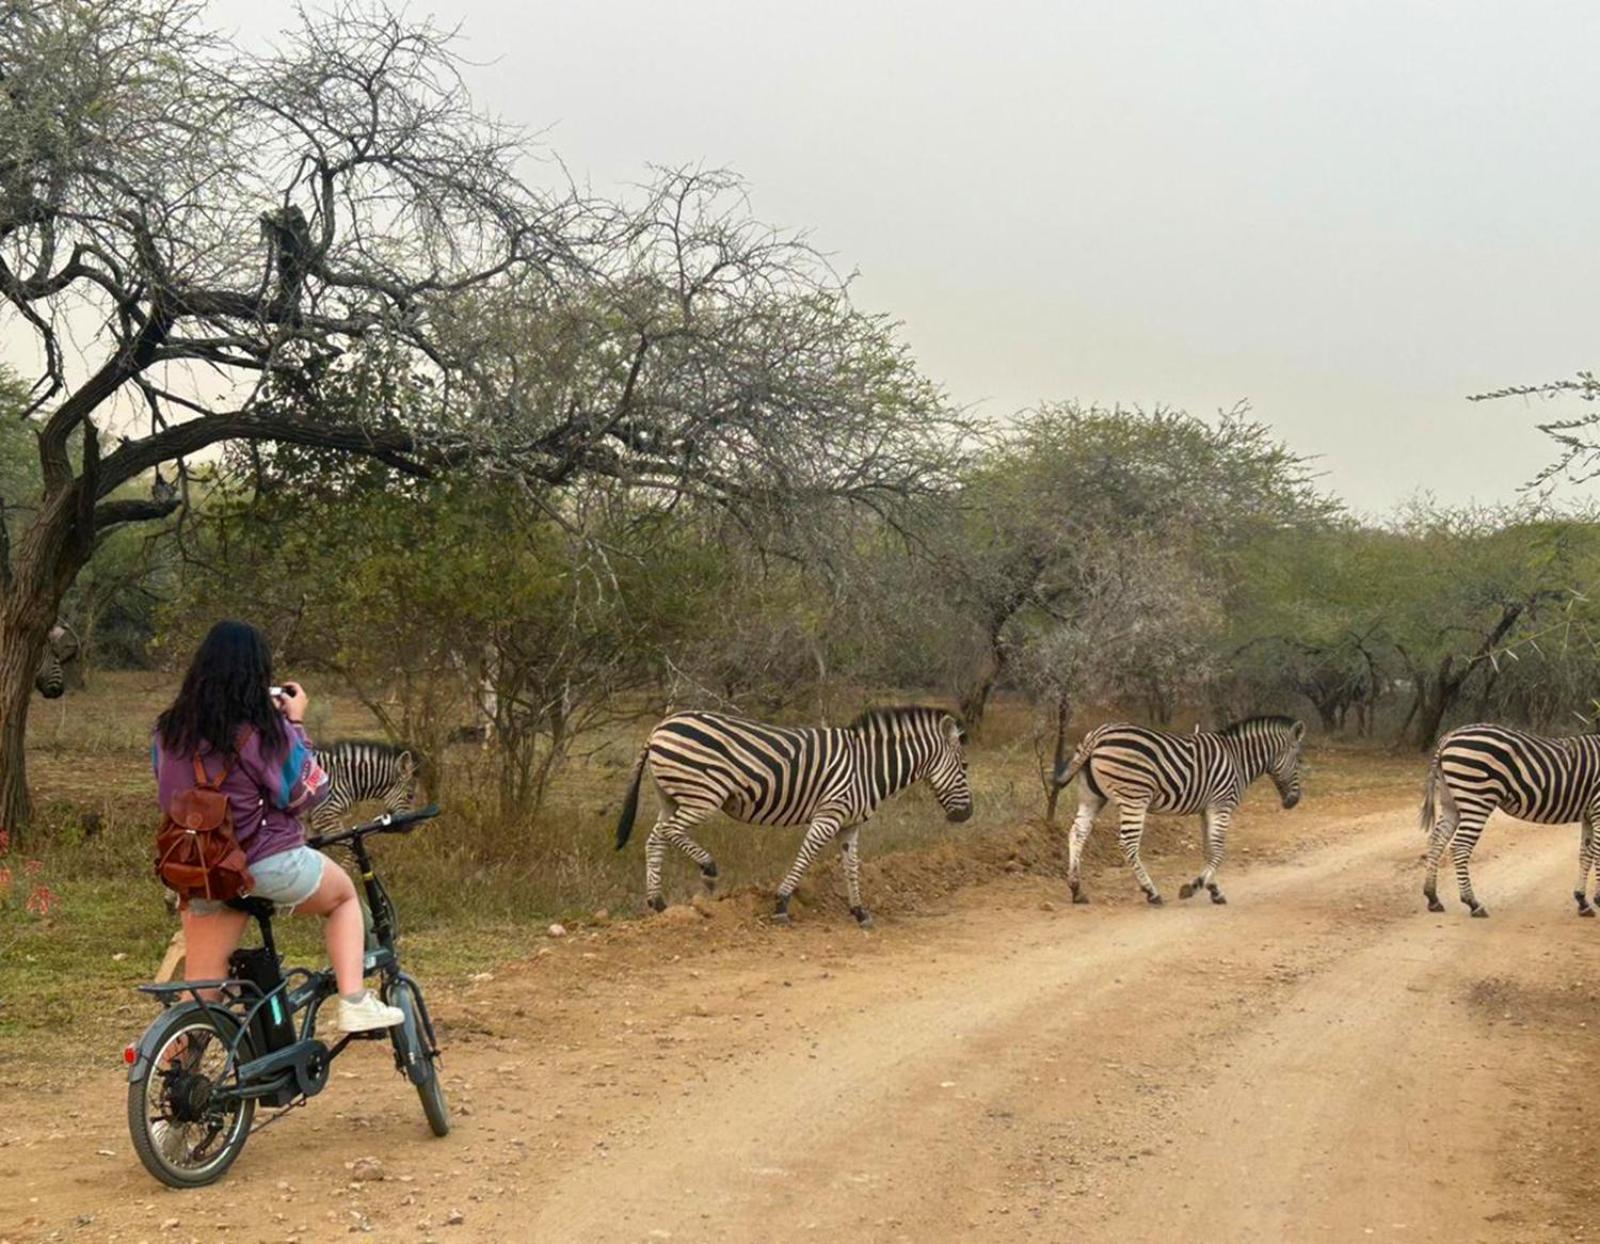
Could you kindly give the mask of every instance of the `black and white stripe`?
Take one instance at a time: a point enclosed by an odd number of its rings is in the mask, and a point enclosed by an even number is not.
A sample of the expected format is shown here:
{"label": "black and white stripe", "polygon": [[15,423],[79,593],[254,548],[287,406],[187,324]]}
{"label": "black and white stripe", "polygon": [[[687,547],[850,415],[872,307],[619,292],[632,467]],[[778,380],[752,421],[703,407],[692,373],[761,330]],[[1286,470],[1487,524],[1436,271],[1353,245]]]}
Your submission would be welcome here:
{"label": "black and white stripe", "polygon": [[1120,822],[1119,843],[1148,902],[1159,905],[1163,900],[1140,860],[1140,845],[1147,811],[1201,815],[1204,831],[1206,861],[1204,871],[1179,889],[1184,899],[1206,888],[1215,904],[1226,901],[1215,879],[1222,862],[1227,832],[1247,787],[1264,773],[1271,776],[1286,809],[1294,806],[1301,797],[1300,770],[1304,724],[1284,716],[1248,718],[1216,732],[1175,733],[1122,723],[1105,724],[1092,730],[1054,777],[1059,787],[1081,774],[1079,809],[1070,836],[1069,882],[1074,902],[1087,902],[1080,881],[1081,854],[1096,817],[1110,797],[1118,801]]}
{"label": "black and white stripe", "polygon": [[[1541,824],[1580,823],[1579,866],[1574,895],[1580,916],[1593,917],[1594,911],[1585,895],[1591,869],[1600,868],[1600,845],[1594,832],[1600,819],[1600,734],[1553,738],[1491,724],[1473,724],[1451,731],[1437,745],[1427,780],[1421,814],[1422,827],[1430,832],[1423,889],[1431,911],[1445,910],[1437,897],[1437,870],[1446,847],[1451,850],[1462,902],[1479,918],[1489,914],[1473,893],[1468,867],[1471,854],[1489,816],[1497,808],[1512,817]],[[1599,887],[1594,901],[1600,905]]]}
{"label": "black and white stripe", "polygon": [[927,781],[950,821],[965,821],[973,811],[962,728],[952,715],[933,707],[870,709],[845,728],[788,728],[707,712],[681,712],[658,723],[639,758],[619,821],[616,846],[626,845],[634,823],[642,778],[647,766],[662,806],[646,843],[646,899],[655,910],[662,910],[661,873],[667,845],[675,846],[698,863],[707,889],[713,887],[718,871],[712,856],[686,832],[719,809],[747,825],[809,826],[797,857],[777,890],[776,920],[787,923],[789,901],[812,860],[836,837],[841,843],[851,912],[864,927],[872,922],[859,897],[858,831],[882,801],[918,781]]}
{"label": "black and white stripe", "polygon": [[79,647],[76,637],[67,627],[58,623],[50,630],[34,681],[36,689],[44,699],[58,699],[64,694],[66,687],[65,663],[77,658]]}
{"label": "black and white stripe", "polygon": [[387,813],[414,808],[421,765],[417,756],[411,749],[377,740],[350,740],[337,742],[315,750],[317,762],[329,776],[329,790],[325,799],[315,807],[310,816],[311,828],[319,833],[332,829],[342,814],[358,803],[371,800],[381,802]]}

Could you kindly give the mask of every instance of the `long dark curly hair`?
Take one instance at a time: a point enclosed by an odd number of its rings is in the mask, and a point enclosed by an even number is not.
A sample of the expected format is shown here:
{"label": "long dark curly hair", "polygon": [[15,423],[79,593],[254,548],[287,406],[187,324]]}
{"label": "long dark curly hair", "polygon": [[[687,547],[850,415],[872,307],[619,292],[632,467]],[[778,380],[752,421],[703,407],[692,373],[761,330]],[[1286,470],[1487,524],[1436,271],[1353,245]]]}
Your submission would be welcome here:
{"label": "long dark curly hair", "polygon": [[288,742],[283,718],[267,691],[272,682],[272,660],[269,645],[259,630],[246,622],[225,620],[214,625],[197,649],[175,702],[157,719],[157,730],[164,749],[176,755],[192,755],[205,743],[214,753],[234,757],[242,727],[252,726],[269,752],[283,749]]}

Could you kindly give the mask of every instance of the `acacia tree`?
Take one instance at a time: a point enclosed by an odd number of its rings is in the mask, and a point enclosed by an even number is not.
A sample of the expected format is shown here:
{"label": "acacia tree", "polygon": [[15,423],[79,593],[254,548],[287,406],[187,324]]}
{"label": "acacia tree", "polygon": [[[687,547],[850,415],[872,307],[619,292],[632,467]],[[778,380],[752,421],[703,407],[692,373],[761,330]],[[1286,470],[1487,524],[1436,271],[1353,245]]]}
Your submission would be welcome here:
{"label": "acacia tree", "polygon": [[[26,819],[23,746],[31,675],[62,597],[110,529],[172,514],[184,497],[164,484],[144,498],[113,494],[152,469],[225,443],[314,447],[419,477],[462,465],[507,474],[552,511],[546,492],[595,475],[757,508],[794,493],[836,491],[869,501],[917,487],[927,471],[916,455],[939,434],[940,398],[914,377],[887,324],[853,313],[841,287],[803,243],[749,226],[721,182],[668,190],[630,211],[533,191],[518,178],[521,141],[474,110],[446,36],[428,23],[357,5],[301,19],[272,53],[254,54],[208,32],[194,0],[41,0],[4,3],[0,45],[0,291],[9,330],[32,333],[42,366],[23,414],[36,438],[42,483],[18,538],[0,549],[0,826]],[[487,327],[529,323],[502,308],[534,309],[555,346],[550,367],[537,358],[545,331],[518,342]],[[328,385],[356,373],[381,376],[359,408],[323,398]],[[415,381],[403,395],[380,382],[391,368]]]}
{"label": "acacia tree", "polygon": [[1391,685],[1400,665],[1393,633],[1401,600],[1408,595],[1404,571],[1410,569],[1409,536],[1348,520],[1265,533],[1241,549],[1236,558],[1236,586],[1228,607],[1229,628],[1222,645],[1224,672],[1210,688],[1220,716],[1234,715],[1275,699],[1302,696],[1312,703],[1324,731],[1342,730],[1353,710],[1359,733],[1369,733],[1375,704]]}
{"label": "acacia tree", "polygon": [[1236,411],[1212,423],[1179,411],[1087,408],[1068,402],[1029,411],[965,476],[957,504],[927,538],[943,588],[966,617],[965,644],[978,651],[962,691],[962,713],[970,725],[980,723],[991,692],[1009,674],[1022,625],[1031,614],[1067,615],[1096,592],[1101,545],[1110,540],[1153,541],[1184,549],[1202,565],[1219,600],[1229,590],[1227,557],[1252,534],[1323,519],[1336,508],[1316,491],[1305,461],[1273,439],[1269,428]]}
{"label": "acacia tree", "polygon": [[1413,700],[1400,730],[1422,751],[1430,751],[1446,719],[1473,686],[1491,678],[1504,655],[1537,634],[1571,597],[1591,540],[1592,524],[1584,518],[1552,517],[1528,506],[1496,510],[1416,511],[1405,520],[1405,557],[1394,565],[1394,642],[1412,682]]}
{"label": "acacia tree", "polygon": [[1035,743],[1048,823],[1054,824],[1060,792],[1053,777],[1068,757],[1067,741],[1075,709],[1086,701],[1148,695],[1153,684],[1168,698],[1201,684],[1208,671],[1207,655],[1218,620],[1216,602],[1184,550],[1147,539],[1126,539],[1114,532],[1104,532],[1087,555],[1076,591],[1049,614],[1035,616],[1015,642],[1014,674],[1035,704]]}

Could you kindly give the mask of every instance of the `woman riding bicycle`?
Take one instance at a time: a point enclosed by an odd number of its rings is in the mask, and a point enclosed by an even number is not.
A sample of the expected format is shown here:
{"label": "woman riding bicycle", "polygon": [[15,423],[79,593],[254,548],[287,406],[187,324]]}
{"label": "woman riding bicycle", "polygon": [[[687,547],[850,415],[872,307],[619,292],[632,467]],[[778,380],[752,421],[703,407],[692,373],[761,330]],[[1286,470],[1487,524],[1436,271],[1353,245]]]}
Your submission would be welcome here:
{"label": "woman riding bicycle", "polygon": [[[363,985],[364,933],[362,913],[353,884],[344,870],[307,845],[299,817],[327,795],[328,778],[317,762],[302,723],[308,700],[303,687],[285,683],[281,698],[273,699],[271,654],[262,633],[244,622],[222,621],[213,627],[197,650],[176,700],[157,720],[152,752],[161,808],[169,810],[175,796],[196,786],[195,757],[199,758],[210,781],[227,766],[221,789],[226,793],[236,835],[253,879],[252,896],[275,902],[281,912],[323,915],[325,939],[341,1000],[337,1027],[346,1033],[391,1027],[402,1022],[403,1012],[378,1000]],[[189,980],[224,979],[249,917],[244,912],[196,897],[182,904]]]}

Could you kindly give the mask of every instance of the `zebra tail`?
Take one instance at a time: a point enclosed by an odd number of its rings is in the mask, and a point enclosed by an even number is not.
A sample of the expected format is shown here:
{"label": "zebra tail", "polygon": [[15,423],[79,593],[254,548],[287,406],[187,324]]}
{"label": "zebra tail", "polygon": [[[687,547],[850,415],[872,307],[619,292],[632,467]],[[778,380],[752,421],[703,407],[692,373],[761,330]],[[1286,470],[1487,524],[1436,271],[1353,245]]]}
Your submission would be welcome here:
{"label": "zebra tail", "polygon": [[1059,768],[1054,777],[1055,787],[1062,788],[1071,783],[1085,764],[1093,749],[1093,740],[1092,735],[1082,741],[1069,762]]}
{"label": "zebra tail", "polygon": [[1431,833],[1435,822],[1437,803],[1438,785],[1440,774],[1439,756],[1437,750],[1431,762],[1425,784],[1423,801],[1419,817],[1420,827],[1424,833]]}
{"label": "zebra tail", "polygon": [[619,851],[625,847],[631,835],[638,807],[640,789],[645,766],[649,753],[648,744],[641,752],[633,773],[632,780],[624,800],[617,825],[615,849]]}

